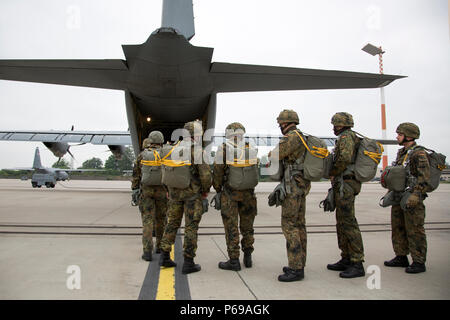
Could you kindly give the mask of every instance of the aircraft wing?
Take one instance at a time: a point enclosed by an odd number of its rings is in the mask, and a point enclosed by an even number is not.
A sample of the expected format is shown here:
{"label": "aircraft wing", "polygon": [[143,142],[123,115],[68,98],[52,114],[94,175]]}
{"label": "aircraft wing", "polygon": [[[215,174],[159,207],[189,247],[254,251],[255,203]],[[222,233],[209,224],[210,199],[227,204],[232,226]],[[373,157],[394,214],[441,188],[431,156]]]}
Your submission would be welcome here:
{"label": "aircraft wing", "polygon": [[18,167],[14,168],[6,168],[0,170],[13,171],[35,171],[35,169],[30,167]]}
{"label": "aircraft wing", "polygon": [[[279,143],[279,140],[284,136],[280,135],[275,135],[253,134],[245,134],[245,141],[253,145],[258,147],[275,146]],[[216,133],[213,137],[213,145],[218,146],[226,141],[225,133]],[[320,139],[324,140],[328,147],[334,147],[337,137],[323,136],[318,136]],[[396,140],[382,139],[374,139],[384,145],[398,145],[398,142]]]}
{"label": "aircraft wing", "polygon": [[112,60],[0,60],[0,79],[5,80],[11,80],[52,84],[68,85],[110,89],[126,89],[125,83],[128,73],[128,68],[125,61],[118,59]]}
{"label": "aircraft wing", "polygon": [[24,130],[20,131],[8,131],[0,131],[0,141],[23,141],[46,142],[56,142],[79,143],[89,143],[97,145],[131,145],[131,139],[129,131],[55,131],[51,130],[33,131],[28,131]]}
{"label": "aircraft wing", "polygon": [[404,78],[404,76],[353,72],[295,68],[270,66],[252,65],[213,62],[210,70],[210,74],[213,79],[216,92],[235,92],[258,91],[293,90],[332,89],[369,88],[383,87],[397,79]]}
{"label": "aircraft wing", "polygon": [[[45,131],[29,131],[24,130],[20,131],[0,131],[0,141],[20,141],[43,142],[56,142],[79,143],[89,143],[97,145],[131,145],[131,137],[129,131],[55,131],[51,130]],[[276,146],[283,135],[251,134],[246,134],[245,140],[256,146]],[[225,133],[215,133],[212,139],[213,146],[218,146],[225,142]],[[335,146],[336,137],[323,136],[319,138],[324,140],[328,146]],[[375,139],[385,145],[396,145],[399,143],[395,140],[391,140]]]}

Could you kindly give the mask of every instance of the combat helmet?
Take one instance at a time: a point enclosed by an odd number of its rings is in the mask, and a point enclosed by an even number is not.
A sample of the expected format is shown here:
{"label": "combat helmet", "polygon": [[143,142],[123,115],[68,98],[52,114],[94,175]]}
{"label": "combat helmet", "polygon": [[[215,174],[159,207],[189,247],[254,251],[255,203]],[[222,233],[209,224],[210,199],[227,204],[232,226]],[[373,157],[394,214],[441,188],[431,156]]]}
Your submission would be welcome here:
{"label": "combat helmet", "polygon": [[149,134],[148,138],[150,143],[155,144],[163,144],[164,142],[164,137],[162,133],[163,132],[157,131],[153,131]]}
{"label": "combat helmet", "polygon": [[188,122],[184,125],[184,129],[188,130],[189,133],[192,137],[196,135],[202,135],[203,132],[202,123],[200,120],[196,120]]}
{"label": "combat helmet", "polygon": [[226,137],[227,138],[229,138],[233,136],[234,135],[242,134],[246,133],[245,128],[241,123],[237,122],[233,122],[227,126],[225,131]]}
{"label": "combat helmet", "polygon": [[277,118],[277,120],[278,124],[287,123],[292,123],[299,124],[299,118],[297,113],[293,110],[284,109],[283,112],[282,110]]}
{"label": "combat helmet", "polygon": [[149,138],[145,138],[143,141],[142,145],[143,149],[149,148],[151,145],[150,139]]}
{"label": "combat helmet", "polygon": [[353,127],[354,125],[353,119],[352,115],[346,112],[338,112],[332,117],[331,122],[333,125],[334,126]]}
{"label": "combat helmet", "polygon": [[396,132],[399,133],[403,134],[404,136],[409,137],[414,139],[418,139],[420,136],[420,131],[419,127],[415,124],[414,123],[404,122],[406,123],[402,123],[397,127]]}

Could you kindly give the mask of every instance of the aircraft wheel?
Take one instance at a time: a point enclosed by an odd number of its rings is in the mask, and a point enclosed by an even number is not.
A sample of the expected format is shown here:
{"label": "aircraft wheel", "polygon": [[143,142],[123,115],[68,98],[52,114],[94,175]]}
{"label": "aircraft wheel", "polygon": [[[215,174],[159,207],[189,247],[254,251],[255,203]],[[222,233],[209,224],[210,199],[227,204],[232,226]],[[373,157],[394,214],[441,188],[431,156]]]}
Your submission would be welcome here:
{"label": "aircraft wheel", "polygon": [[32,187],[35,188],[37,187],[37,183],[36,182],[32,182]]}

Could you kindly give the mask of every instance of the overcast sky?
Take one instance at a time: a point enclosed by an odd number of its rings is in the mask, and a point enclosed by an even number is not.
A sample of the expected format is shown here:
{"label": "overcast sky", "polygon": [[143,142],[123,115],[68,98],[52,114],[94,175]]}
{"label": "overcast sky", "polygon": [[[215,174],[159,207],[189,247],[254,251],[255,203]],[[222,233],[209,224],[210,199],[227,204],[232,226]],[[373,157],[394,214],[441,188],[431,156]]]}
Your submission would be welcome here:
{"label": "overcast sky", "polygon": [[[450,156],[450,89],[450,46],[448,0],[320,0],[316,1],[288,0],[194,0],[194,11],[196,35],[191,41],[194,46],[214,47],[213,62],[224,62],[379,73],[378,59],[360,50],[367,42],[384,48],[384,73],[409,76],[385,87],[388,138],[395,139],[395,129],[400,122],[413,122],[419,125],[422,134],[419,143]],[[141,44],[161,25],[162,0],[103,1],[59,0],[1,0],[0,5],[0,59],[124,59],[121,44]],[[218,94],[216,131],[223,131],[229,122],[240,121],[246,128],[248,133],[279,133],[276,122],[277,115],[284,107],[298,111],[301,131],[320,136],[332,136],[331,116],[336,112],[345,111],[354,115],[355,130],[373,138],[381,138],[380,89],[351,89],[347,90],[287,91]],[[8,81],[0,81],[0,130],[68,130],[73,124],[76,130],[128,130],[123,91]],[[40,147],[43,165],[49,166],[57,160],[42,143],[0,141],[0,168],[31,166],[35,147]],[[76,158],[75,166],[92,157],[108,158],[107,146],[86,145],[71,148]],[[388,150],[389,162],[393,161],[398,147],[392,145]]]}

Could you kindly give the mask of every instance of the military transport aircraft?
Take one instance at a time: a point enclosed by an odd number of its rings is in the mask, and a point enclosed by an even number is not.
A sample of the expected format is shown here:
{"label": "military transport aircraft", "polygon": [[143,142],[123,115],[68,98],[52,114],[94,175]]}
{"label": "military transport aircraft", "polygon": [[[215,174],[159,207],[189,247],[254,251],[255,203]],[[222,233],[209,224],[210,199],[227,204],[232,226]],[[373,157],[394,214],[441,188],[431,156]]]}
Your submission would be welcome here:
{"label": "military transport aircraft", "polygon": [[48,188],[54,188],[57,181],[66,181],[69,177],[68,172],[81,172],[104,171],[99,169],[69,169],[51,168],[47,168],[42,165],[40,155],[39,148],[36,148],[34,157],[33,166],[30,168],[25,167],[9,169],[3,169],[6,170],[14,170],[33,171],[31,183],[33,188],[39,188],[44,185]]}
{"label": "military transport aircraft", "polygon": [[118,154],[123,151],[123,146],[131,143],[136,156],[140,151],[143,139],[153,130],[159,130],[164,133],[165,140],[170,140],[172,132],[188,121],[200,118],[205,129],[214,129],[215,125],[217,93],[259,91],[329,89],[370,88],[383,87],[404,76],[340,71],[212,62],[213,48],[192,46],[189,42],[195,34],[192,0],[163,0],[162,27],[153,32],[145,43],[137,45],[122,45],[126,60],[0,60],[0,79],[123,90],[125,94],[126,110],[130,132],[33,131],[0,131],[0,140],[43,141],[50,150],[60,150],[59,154],[63,153],[68,142],[103,144],[107,145]]}

